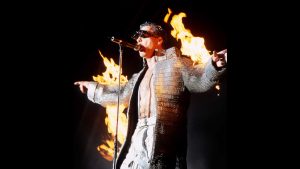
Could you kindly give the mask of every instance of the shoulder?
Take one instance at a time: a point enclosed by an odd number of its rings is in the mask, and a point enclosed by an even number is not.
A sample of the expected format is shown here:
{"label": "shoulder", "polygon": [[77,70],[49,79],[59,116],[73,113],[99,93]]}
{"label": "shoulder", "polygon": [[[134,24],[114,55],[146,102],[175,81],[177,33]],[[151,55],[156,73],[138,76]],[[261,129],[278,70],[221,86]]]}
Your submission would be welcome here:
{"label": "shoulder", "polygon": [[172,48],[169,48],[165,50],[165,54],[167,57],[168,58],[174,58],[181,57],[181,53],[179,49],[175,47],[170,47]]}

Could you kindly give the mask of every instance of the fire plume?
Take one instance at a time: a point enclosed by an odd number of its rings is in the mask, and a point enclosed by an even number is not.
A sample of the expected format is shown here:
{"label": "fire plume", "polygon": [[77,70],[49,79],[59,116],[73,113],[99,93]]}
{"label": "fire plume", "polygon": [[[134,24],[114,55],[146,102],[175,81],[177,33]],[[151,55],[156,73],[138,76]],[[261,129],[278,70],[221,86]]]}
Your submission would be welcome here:
{"label": "fire plume", "polygon": [[[114,60],[111,57],[110,61],[105,57],[102,54],[99,49],[99,53],[102,58],[103,58],[104,64],[106,67],[106,71],[103,73],[102,74],[103,76],[98,75],[96,76],[97,77],[93,76],[93,80],[98,82],[102,84],[111,85],[116,85],[118,84],[119,74],[119,65],[115,64]],[[125,76],[121,75],[121,79],[120,80],[121,84],[125,84],[127,81],[128,83],[127,76]],[[122,74],[122,69],[121,72]]]}
{"label": "fire plume", "polygon": [[164,21],[166,24],[172,12],[170,8],[168,8],[168,14],[166,14],[166,16],[164,17]]}
{"label": "fire plume", "polygon": [[[189,29],[186,29],[182,21],[182,17],[186,17],[185,13],[182,12],[177,15],[174,15],[171,20],[170,23],[173,28],[172,32],[171,30],[171,35],[178,40],[176,41],[181,40],[181,49],[180,49],[183,55],[190,56],[191,58],[194,62],[194,64],[198,64],[203,65],[208,61],[211,56],[206,48],[204,44],[204,38],[198,37],[194,37]],[[169,17],[169,14],[171,10],[168,9],[169,13],[164,18]],[[166,18],[163,22],[167,23]]]}
{"label": "fire plume", "polygon": [[[108,137],[104,142],[104,143],[97,147],[97,149],[103,157],[107,160],[111,161],[113,160],[114,150],[114,137],[116,134],[116,124],[117,106],[119,105],[115,104],[117,105],[107,105],[106,107],[106,111],[105,124],[106,124],[109,136]],[[98,75],[97,77],[93,76],[93,80],[106,85],[116,85],[118,84],[119,76],[119,65],[115,64],[114,60],[111,58],[110,60],[103,56],[101,52],[99,50],[99,53],[103,59],[106,70],[102,75],[103,76]],[[119,109],[119,122],[118,120],[119,125],[118,130],[118,139],[119,145],[124,143],[126,135],[127,129],[127,118],[125,114],[123,112],[126,107],[124,105],[120,104]],[[121,79],[120,80],[121,84],[124,84],[128,81],[126,76],[121,75]]]}

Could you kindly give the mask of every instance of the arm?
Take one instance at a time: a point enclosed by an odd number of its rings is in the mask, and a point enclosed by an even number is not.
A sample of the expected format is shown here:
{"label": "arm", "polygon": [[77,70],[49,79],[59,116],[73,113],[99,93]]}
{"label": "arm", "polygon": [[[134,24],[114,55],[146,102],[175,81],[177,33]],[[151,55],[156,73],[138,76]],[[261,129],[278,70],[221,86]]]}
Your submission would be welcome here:
{"label": "arm", "polygon": [[[79,81],[74,83],[74,84],[79,86],[80,90],[82,93],[86,93],[89,100],[102,106],[105,107],[112,104],[117,104],[118,92],[118,85],[111,86],[109,85],[104,85],[97,82],[87,81]],[[137,75],[135,74],[125,85],[121,85],[120,96],[120,104],[125,104],[123,105],[127,106],[131,95],[132,89],[135,83]]]}
{"label": "arm", "polygon": [[223,50],[223,51],[217,53],[215,52],[214,51],[213,55],[205,65],[203,68],[199,65],[193,66],[192,63],[186,61],[182,63],[184,63],[183,78],[185,85],[188,89],[189,91],[194,92],[205,92],[212,88],[217,82],[222,74],[225,72],[226,68],[225,69],[227,58],[227,50]]}

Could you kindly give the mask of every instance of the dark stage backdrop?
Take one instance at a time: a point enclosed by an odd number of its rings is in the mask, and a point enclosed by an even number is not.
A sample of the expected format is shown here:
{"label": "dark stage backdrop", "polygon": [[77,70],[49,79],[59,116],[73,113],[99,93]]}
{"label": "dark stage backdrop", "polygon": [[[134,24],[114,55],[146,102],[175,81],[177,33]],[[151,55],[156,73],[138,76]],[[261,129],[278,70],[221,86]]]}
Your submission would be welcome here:
{"label": "dark stage backdrop", "polygon": [[[13,80],[18,79],[16,83],[10,84],[17,94],[9,94],[12,101],[17,99],[19,105],[11,107],[19,114],[13,115],[15,124],[21,125],[10,135],[14,135],[19,139],[12,143],[16,149],[15,153],[22,151],[21,159],[24,165],[28,165],[32,168],[97,169],[107,169],[112,168],[112,163],[103,159],[96,149],[100,144],[106,130],[104,123],[105,109],[87,100],[86,95],[81,94],[77,86],[72,85],[77,80],[92,80],[92,77],[106,71],[98,51],[99,49],[105,56],[113,59],[118,63],[118,46],[109,41],[108,37],[115,36],[133,42],[130,38],[133,32],[139,29],[139,25],[146,21],[152,21],[161,24],[170,31],[172,27],[162,22],[169,8],[173,11],[172,16],[181,12],[185,12],[187,16],[183,21],[186,28],[190,29],[193,35],[203,37],[208,50],[214,50],[218,51],[228,48],[227,14],[226,5],[215,2],[209,3],[200,1],[176,0],[149,0],[117,1],[113,0],[105,2],[101,1],[92,3],[72,2],[62,4],[54,3],[34,4],[39,7],[21,8],[15,8],[15,20],[9,20],[9,25],[12,25],[11,33],[6,35],[12,35],[17,39],[7,38],[14,42],[12,49],[19,51],[18,55],[11,49],[9,54],[15,54],[16,58],[12,56],[14,67],[18,67],[17,73],[9,76]],[[227,80],[226,76],[221,82],[221,91],[219,97],[215,89],[203,94],[193,94],[188,113],[188,168],[193,169],[227,169],[227,146],[226,142],[227,114]],[[137,52],[130,49],[124,49],[123,57],[123,73],[129,78],[142,68],[142,61]],[[178,45],[173,38],[173,44]],[[17,136],[13,133],[24,134]],[[19,90],[20,87],[27,90]],[[29,155],[30,151],[34,152]]]}

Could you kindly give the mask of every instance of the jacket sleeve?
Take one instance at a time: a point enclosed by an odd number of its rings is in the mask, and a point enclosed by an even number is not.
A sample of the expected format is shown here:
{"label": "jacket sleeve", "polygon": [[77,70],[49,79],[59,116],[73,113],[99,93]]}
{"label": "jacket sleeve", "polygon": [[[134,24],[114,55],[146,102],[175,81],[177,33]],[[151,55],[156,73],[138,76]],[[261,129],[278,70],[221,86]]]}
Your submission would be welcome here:
{"label": "jacket sleeve", "polygon": [[199,65],[193,66],[193,64],[192,63],[188,61],[184,61],[183,71],[183,77],[184,83],[188,90],[191,92],[199,93],[208,91],[209,90],[216,84],[222,74],[225,72],[226,68],[222,68],[217,70],[213,63],[212,59],[210,58],[207,63],[203,66]]}
{"label": "jacket sleeve", "polygon": [[[112,85],[114,86],[101,84],[97,82],[89,82],[87,96],[89,100],[95,103],[99,104],[104,107],[108,105],[117,104],[118,100],[118,85]],[[134,74],[132,78],[124,85],[121,85],[120,92],[120,104],[124,104],[127,108],[129,101],[136,79],[137,79],[137,74]]]}

